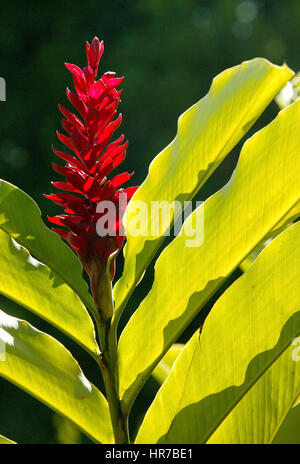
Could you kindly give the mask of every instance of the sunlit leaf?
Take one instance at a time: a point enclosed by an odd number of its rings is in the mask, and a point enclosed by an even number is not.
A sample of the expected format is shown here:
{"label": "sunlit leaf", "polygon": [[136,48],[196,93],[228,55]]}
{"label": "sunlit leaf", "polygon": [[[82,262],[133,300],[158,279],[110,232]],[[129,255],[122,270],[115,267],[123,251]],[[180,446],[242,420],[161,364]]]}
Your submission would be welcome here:
{"label": "sunlit leaf", "polygon": [[78,343],[93,354],[99,354],[99,349],[95,340],[95,335],[92,320],[78,296],[57,274],[31,256],[28,252],[5,232],[0,229],[0,265],[1,269],[0,280],[0,292],[7,297],[30,310],[57,327],[71,337]]}
{"label": "sunlit leaf", "polygon": [[163,234],[172,220],[173,216],[161,228],[156,235],[150,236],[151,226],[155,229],[158,215],[151,215],[150,203],[154,201],[178,201],[183,202],[191,199],[230,151],[245,134],[277,93],[294,74],[287,66],[278,67],[263,59],[258,58],[226,70],[215,78],[207,95],[183,114],[179,119],[177,135],[173,141],[155,158],[150,167],[148,176],[137,192],[127,211],[128,223],[136,214],[135,206],[137,201],[144,201],[148,207],[148,211],[141,213],[141,222],[146,231],[146,236],[132,236],[127,229],[127,244],[125,248],[125,265],[123,275],[115,287],[114,295],[118,315],[121,311],[132,291],[141,278],[148,264],[155,254],[164,238]]}
{"label": "sunlit leaf", "polygon": [[53,338],[36,329],[26,322],[12,317],[0,310],[0,343],[1,348],[0,375],[21,388],[44,403],[55,411],[63,415],[75,423],[84,433],[97,442],[112,443],[113,439],[108,406],[106,400],[100,391],[88,381],[78,364],[65,347]]}
{"label": "sunlit leaf", "polygon": [[272,443],[275,444],[300,444],[300,404],[295,407],[291,408],[281,426],[275,436]]}
{"label": "sunlit leaf", "polygon": [[172,345],[165,355],[157,365],[152,373],[152,375],[159,383],[163,383],[171,372],[171,369],[175,361],[181,352],[184,346],[183,344],[177,343]]}
{"label": "sunlit leaf", "polygon": [[[151,290],[132,317],[122,333],[119,344],[120,392],[125,410],[130,407],[131,402],[157,363],[216,290],[230,274],[294,207],[300,199],[300,168],[299,145],[300,121],[300,100],[281,112],[272,123],[249,139],[243,147],[237,167],[230,181],[196,210],[185,222],[182,233],[163,252],[156,263],[154,283]],[[194,247],[188,246],[191,225],[199,219],[197,233],[201,239],[204,232],[204,242],[195,243]],[[147,337],[152,343],[144,343],[143,333],[147,333]]]}
{"label": "sunlit leaf", "polygon": [[75,255],[71,250],[56,234],[46,227],[41,218],[41,214],[39,209],[35,202],[26,194],[21,190],[13,185],[3,180],[0,180],[0,228],[6,232],[20,244],[29,250],[33,257],[45,264],[59,276],[66,281],[69,285],[80,297],[85,305],[92,311],[94,310],[94,305],[86,283],[82,277],[82,267],[79,261]]}
{"label": "sunlit leaf", "polygon": [[251,268],[222,295],[212,309],[205,322],[201,332],[197,332],[187,344],[175,363],[170,375],[162,386],[148,412],[138,434],[136,443],[270,443],[300,393],[300,366],[296,361],[293,342],[300,332],[300,275],[299,271],[300,255],[300,222],[281,234],[261,253]]}
{"label": "sunlit leaf", "polygon": [[251,266],[259,254],[268,243],[284,230],[291,225],[294,221],[298,219],[300,215],[300,202],[297,203],[280,221],[275,227],[264,239],[255,249],[251,251],[251,252],[240,265],[241,270],[244,272]]}
{"label": "sunlit leaf", "polygon": [[11,440],[1,435],[0,436],[0,445],[7,444],[14,444],[16,443]]}

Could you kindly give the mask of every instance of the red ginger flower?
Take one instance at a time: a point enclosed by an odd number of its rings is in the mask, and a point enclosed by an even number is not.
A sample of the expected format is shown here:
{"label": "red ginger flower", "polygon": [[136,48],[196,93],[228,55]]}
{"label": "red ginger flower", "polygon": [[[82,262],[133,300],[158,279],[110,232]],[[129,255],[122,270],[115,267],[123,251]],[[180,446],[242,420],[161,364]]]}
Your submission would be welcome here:
{"label": "red ginger flower", "polygon": [[[117,140],[110,142],[114,133],[121,123],[122,118],[121,114],[117,115],[117,108],[120,101],[121,91],[116,90],[124,78],[115,78],[115,73],[109,72],[104,73],[100,79],[96,80],[100,60],[104,50],[104,44],[95,37],[91,44],[86,43],[86,51],[88,64],[83,70],[74,64],[65,64],[67,68],[72,74],[76,94],[67,89],[67,96],[70,102],[80,114],[82,120],[59,104],[59,108],[63,115],[62,125],[69,137],[57,132],[58,139],[73,152],[75,156],[53,149],[56,155],[68,163],[64,166],[52,163],[53,169],[66,177],[65,182],[51,182],[55,187],[70,193],[58,193],[45,196],[65,208],[63,214],[48,219],[53,223],[69,230],[54,228],[53,230],[68,242],[77,253],[84,267],[90,275],[95,272],[95,264],[102,269],[97,272],[98,276],[105,269],[108,258],[111,254],[120,250],[124,241],[124,237],[122,233],[120,211],[125,212],[127,203],[120,205],[122,194],[129,200],[135,192],[138,187],[119,188],[133,176],[127,172],[117,175],[110,180],[106,179],[112,172],[125,158],[128,142],[124,142],[124,135],[120,136]],[[117,214],[114,229],[114,234],[103,236],[97,235],[96,226],[97,222],[103,213],[96,213],[97,205],[103,201],[111,201],[116,207]],[[114,273],[114,264],[111,266],[111,278]]]}

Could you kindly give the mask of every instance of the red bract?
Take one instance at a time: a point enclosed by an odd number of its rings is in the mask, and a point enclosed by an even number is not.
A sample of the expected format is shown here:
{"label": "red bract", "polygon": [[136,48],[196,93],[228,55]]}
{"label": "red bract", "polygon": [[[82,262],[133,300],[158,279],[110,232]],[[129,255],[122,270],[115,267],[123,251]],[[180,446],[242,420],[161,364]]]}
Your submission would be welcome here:
{"label": "red bract", "polygon": [[[72,73],[76,94],[67,89],[67,97],[81,117],[78,117],[59,104],[59,108],[64,117],[61,124],[69,136],[56,132],[59,139],[75,156],[53,149],[54,153],[67,163],[63,166],[53,163],[53,169],[65,177],[65,181],[51,183],[57,188],[65,192],[45,196],[65,208],[63,214],[48,218],[53,224],[64,227],[65,229],[54,228],[53,230],[68,242],[77,253],[85,269],[90,273],[95,263],[103,270],[111,254],[120,250],[125,239],[120,229],[123,214],[128,202],[120,205],[121,193],[129,200],[138,187],[120,188],[123,184],[129,180],[132,174],[124,173],[107,180],[112,172],[125,158],[128,142],[124,142],[124,134],[114,141],[110,140],[121,123],[122,117],[117,111],[121,92],[116,89],[124,79],[115,77],[115,73],[109,72],[104,73],[100,79],[96,80],[100,60],[105,46],[95,37],[90,46],[87,41],[86,48],[88,65],[84,69],[72,64],[66,64],[67,69]],[[113,233],[102,236],[97,235],[96,226],[97,222],[103,213],[96,213],[97,205],[104,201],[111,201],[116,207],[117,216],[113,229]],[[112,263],[111,272],[113,278],[114,271]]]}

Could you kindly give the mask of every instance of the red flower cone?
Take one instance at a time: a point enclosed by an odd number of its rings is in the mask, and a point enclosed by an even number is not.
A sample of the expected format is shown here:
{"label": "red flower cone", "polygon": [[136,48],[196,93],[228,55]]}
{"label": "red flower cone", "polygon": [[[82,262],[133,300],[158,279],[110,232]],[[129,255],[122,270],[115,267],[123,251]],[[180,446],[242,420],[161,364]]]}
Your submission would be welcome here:
{"label": "red flower cone", "polygon": [[[105,270],[109,256],[120,251],[124,241],[124,235],[122,229],[122,217],[127,205],[127,201],[122,203],[124,196],[128,201],[135,192],[138,187],[120,188],[123,184],[129,180],[132,174],[123,173],[108,179],[112,172],[125,158],[128,142],[124,142],[124,134],[112,142],[111,139],[121,123],[123,117],[117,113],[121,91],[116,89],[124,79],[115,77],[115,73],[109,72],[104,73],[100,79],[96,80],[100,60],[104,50],[104,44],[95,37],[90,46],[87,41],[86,48],[88,65],[84,69],[72,64],[66,64],[67,69],[72,73],[76,94],[67,89],[67,97],[81,117],[78,117],[60,105],[59,108],[64,117],[61,124],[69,136],[56,132],[59,139],[73,154],[64,153],[53,148],[54,153],[67,163],[63,166],[53,163],[53,169],[65,177],[65,182],[52,182],[55,187],[65,192],[45,196],[64,208],[64,213],[48,219],[54,224],[65,228],[54,228],[53,230],[69,243],[76,252],[89,275],[94,277],[96,268],[98,277],[92,285],[98,285],[101,273]],[[101,236],[97,232],[97,222],[105,213],[97,213],[97,205],[104,201],[108,201],[115,205],[117,214],[111,232]],[[114,273],[114,260],[112,260],[110,271],[112,280]]]}

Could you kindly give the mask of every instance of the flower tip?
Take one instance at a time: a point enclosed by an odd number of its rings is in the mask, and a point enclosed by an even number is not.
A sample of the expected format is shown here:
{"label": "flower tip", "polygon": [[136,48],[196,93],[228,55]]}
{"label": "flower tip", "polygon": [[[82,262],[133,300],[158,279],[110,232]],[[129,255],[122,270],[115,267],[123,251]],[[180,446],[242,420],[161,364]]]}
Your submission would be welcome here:
{"label": "flower tip", "polygon": [[100,48],[103,44],[103,39],[101,42],[97,36],[95,36],[91,43],[91,47],[95,50]]}
{"label": "flower tip", "polygon": [[64,64],[67,69],[73,74],[74,72],[77,73],[78,73],[79,69],[78,66],[75,65],[70,63],[65,62]]}

